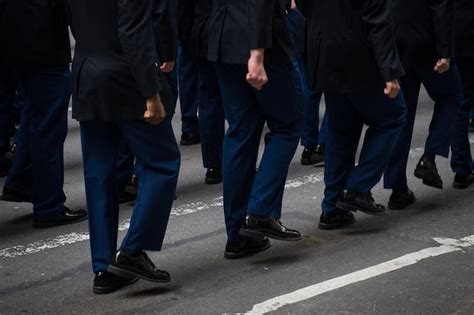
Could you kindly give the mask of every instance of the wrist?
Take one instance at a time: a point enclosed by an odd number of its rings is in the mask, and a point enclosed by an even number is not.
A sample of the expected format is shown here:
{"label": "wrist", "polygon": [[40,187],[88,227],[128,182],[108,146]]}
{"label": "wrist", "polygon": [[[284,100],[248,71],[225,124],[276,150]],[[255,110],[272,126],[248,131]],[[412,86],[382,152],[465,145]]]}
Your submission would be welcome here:
{"label": "wrist", "polygon": [[250,59],[251,59],[259,63],[263,63],[264,61],[264,49],[252,49],[250,53]]}

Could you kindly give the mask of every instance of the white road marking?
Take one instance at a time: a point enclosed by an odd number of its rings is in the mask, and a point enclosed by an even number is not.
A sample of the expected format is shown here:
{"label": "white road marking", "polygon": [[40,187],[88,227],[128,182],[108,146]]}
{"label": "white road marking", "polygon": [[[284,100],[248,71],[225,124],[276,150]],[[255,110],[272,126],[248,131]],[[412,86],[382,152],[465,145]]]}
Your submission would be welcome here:
{"label": "white road marking", "polygon": [[264,314],[278,310],[285,306],[301,302],[331,291],[356,283],[370,279],[384,274],[410,266],[426,259],[454,252],[462,251],[463,249],[474,245],[474,235],[459,239],[437,238],[433,239],[440,244],[440,246],[427,248],[394,259],[371,267],[348,274],[306,287],[290,293],[273,298],[253,306],[252,310],[246,313],[251,315]]}
{"label": "white road marking", "polygon": [[[85,232],[78,232],[61,235],[54,238],[35,242],[25,245],[20,245],[7,248],[0,250],[0,258],[14,258],[19,256],[23,256],[40,252],[89,240],[89,233]],[[203,202],[197,202],[179,206],[172,209],[171,213],[171,217],[177,217],[191,214],[217,207],[223,207],[223,197],[218,197],[207,203]],[[318,183],[323,181],[323,174],[312,174],[303,177],[292,179],[287,181],[285,187],[287,189],[295,189],[306,185]],[[119,225],[119,231],[124,231],[128,230],[131,221],[128,219],[123,221]]]}

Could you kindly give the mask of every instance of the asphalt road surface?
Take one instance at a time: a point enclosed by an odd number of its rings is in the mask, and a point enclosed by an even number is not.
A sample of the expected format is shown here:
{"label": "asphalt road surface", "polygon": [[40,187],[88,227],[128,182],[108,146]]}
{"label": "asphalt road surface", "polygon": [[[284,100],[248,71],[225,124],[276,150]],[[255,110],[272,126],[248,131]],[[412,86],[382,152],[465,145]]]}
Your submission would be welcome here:
{"label": "asphalt road surface", "polygon": [[[231,261],[223,259],[223,252],[226,239],[223,216],[221,186],[207,186],[203,184],[204,177],[199,146],[182,148],[182,166],[177,195],[162,252],[150,254],[157,267],[171,272],[173,283],[165,286],[141,281],[116,293],[105,296],[94,295],[91,290],[93,277],[90,261],[87,223],[44,230],[32,230],[31,205],[0,202],[0,313],[83,314],[161,313],[178,314],[266,313],[391,314],[474,314],[474,187],[463,191],[451,188],[453,176],[446,159],[438,158],[438,165],[445,184],[445,190],[436,190],[425,186],[411,174],[421,154],[431,115],[432,103],[422,94],[408,169],[410,186],[418,196],[418,202],[406,211],[389,211],[385,217],[372,217],[357,212],[357,224],[343,230],[326,232],[317,229],[323,186],[323,169],[299,165],[300,147],[291,165],[284,202],[283,222],[302,231],[304,240],[294,243],[272,241],[272,248],[265,252],[246,259]],[[66,147],[65,188],[70,208],[85,208],[85,200],[78,124],[71,119]],[[121,208],[121,237],[125,234],[132,207],[129,203]],[[373,192],[376,199],[386,205],[389,195],[379,184]],[[173,118],[176,135],[180,136],[180,113]]]}

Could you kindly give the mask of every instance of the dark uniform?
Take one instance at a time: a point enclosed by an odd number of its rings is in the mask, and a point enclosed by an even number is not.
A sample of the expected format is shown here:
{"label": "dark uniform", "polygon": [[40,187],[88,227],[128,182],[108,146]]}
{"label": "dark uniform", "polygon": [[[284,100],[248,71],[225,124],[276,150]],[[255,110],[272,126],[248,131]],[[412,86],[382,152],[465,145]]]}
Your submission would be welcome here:
{"label": "dark uniform", "polygon": [[[385,83],[400,78],[404,73],[396,48],[391,20],[390,0],[309,0],[299,2],[300,8],[308,20],[307,51],[309,71],[313,86],[318,91],[325,93],[328,122],[328,139],[325,165],[325,195],[322,205],[323,214],[320,223],[320,228],[330,229],[353,223],[355,218],[346,210],[359,210],[374,214],[383,214],[385,208],[374,203],[370,193],[372,188],[379,182],[390,153],[394,148],[405,120],[406,109],[401,92],[396,98],[389,98],[384,93]],[[359,141],[364,123],[369,126],[365,138],[358,165],[354,166]]]}
{"label": "dark uniform", "polygon": [[199,127],[199,120],[197,115],[199,103],[198,100],[198,69],[197,60],[193,55],[190,49],[190,38],[193,25],[194,7],[194,0],[177,0],[178,38],[178,57],[177,68],[178,74],[179,96],[181,110],[182,130],[181,145],[192,145],[200,142]]}
{"label": "dark uniform", "polygon": [[453,58],[455,54],[454,36],[455,18],[455,0],[392,0],[397,44],[399,48],[402,62],[407,74],[401,79],[401,85],[404,93],[408,111],[406,123],[402,133],[385,171],[384,176],[385,188],[394,190],[389,204],[390,208],[404,208],[415,201],[413,193],[408,189],[406,172],[421,84],[425,87],[430,97],[435,101],[433,114],[425,147],[425,153],[418,164],[414,175],[422,179],[424,184],[438,188],[443,188],[442,181],[436,169],[435,156],[448,157],[453,123],[462,102],[462,89],[457,66],[452,62],[449,71],[441,74],[433,70],[439,58]]}
{"label": "dark uniform", "polygon": [[474,108],[474,1],[468,0],[456,0],[456,61],[460,74],[464,92],[464,100],[453,127],[454,131],[452,139],[452,150],[451,165],[453,170],[456,174],[453,187],[458,188],[467,188],[471,181],[471,175],[473,171],[473,164],[468,132],[469,114]]}
{"label": "dark uniform", "polygon": [[[238,244],[247,240],[240,235],[239,231],[244,224],[247,215],[246,229],[264,226],[277,233],[277,237],[288,238],[295,240],[301,237],[298,232],[285,230],[277,220],[281,215],[283,194],[289,165],[293,157],[299,141],[302,124],[302,104],[298,100],[296,93],[294,72],[292,66],[294,51],[289,30],[286,8],[283,0],[249,0],[245,1],[223,0],[214,0],[210,23],[208,59],[216,63],[216,71],[222,93],[225,115],[229,125],[224,142],[223,174],[224,178],[224,210],[229,244]],[[258,92],[246,81],[247,67],[251,49],[265,48],[265,67],[269,82]],[[256,167],[260,142],[265,122],[270,130],[265,136],[265,150],[257,172]],[[258,222],[258,218],[267,218],[265,222]]]}
{"label": "dark uniform", "polygon": [[299,10],[291,10],[291,0],[287,0],[288,16],[292,37],[295,44],[296,54],[293,64],[298,77],[298,82],[297,86],[298,94],[302,95],[304,106],[304,125],[302,135],[301,143],[304,148],[301,159],[302,165],[312,165],[324,162],[324,152],[327,136],[327,120],[325,114],[320,124],[320,106],[322,93],[313,91],[308,74],[305,55],[306,27],[306,20]]}
{"label": "dark uniform", "polygon": [[69,67],[71,51],[66,18],[65,2],[61,0],[47,2],[20,0],[16,1],[4,1],[0,25],[0,42],[7,43],[0,51],[0,58],[14,73],[16,81],[23,91],[25,99],[15,160],[3,192],[3,199],[13,201],[33,201],[34,227],[41,228],[80,221],[86,218],[85,210],[71,211],[63,205],[66,199],[63,190],[64,176],[63,146],[68,131],[67,118],[71,84]]}
{"label": "dark uniform", "polygon": [[[159,251],[162,245],[175,192],[180,162],[180,156],[171,124],[171,115],[158,125],[153,125],[144,121],[147,98],[159,93],[167,111],[172,114],[174,106],[168,84],[159,68],[160,63],[152,18],[153,1],[105,0],[98,2],[94,0],[69,0],[72,30],[77,42],[73,65],[73,117],[80,121],[87,202],[90,212],[90,229],[93,270],[99,275],[109,270],[125,278],[144,277],[148,280],[169,282],[169,275],[156,270],[143,251],[148,250]],[[126,142],[136,159],[140,169],[138,196],[128,231],[116,256],[119,211],[116,166],[119,145],[122,140]],[[136,264],[142,265],[141,271],[137,271]]]}
{"label": "dark uniform", "polygon": [[204,167],[208,169],[206,176],[206,183],[211,184],[216,184],[222,181],[221,170],[222,166],[223,143],[225,127],[224,111],[219,86],[213,65],[207,59],[209,31],[209,23],[212,4],[213,0],[194,0],[194,11],[193,22],[189,46],[191,54],[197,59],[198,81],[199,124],[203,161]]}

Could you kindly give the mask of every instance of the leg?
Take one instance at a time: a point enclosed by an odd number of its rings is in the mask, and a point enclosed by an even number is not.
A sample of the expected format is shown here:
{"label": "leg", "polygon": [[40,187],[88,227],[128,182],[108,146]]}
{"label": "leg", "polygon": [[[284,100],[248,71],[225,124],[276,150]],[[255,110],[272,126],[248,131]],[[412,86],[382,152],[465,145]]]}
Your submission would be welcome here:
{"label": "leg", "polygon": [[455,120],[453,127],[452,148],[451,166],[454,172],[461,175],[470,176],[472,173],[472,159],[471,148],[469,139],[468,128],[471,110],[474,106],[474,57],[459,57],[457,60],[463,86],[464,96],[464,100]]}
{"label": "leg", "polygon": [[33,171],[33,191],[34,217],[40,221],[64,212],[64,203],[66,198],[63,191],[64,175],[63,147],[67,132],[67,117],[70,94],[70,71],[68,67],[47,67],[36,69],[22,76],[20,84],[28,96],[30,109],[30,124],[29,128],[30,140],[30,152],[35,152],[31,155]]}
{"label": "leg", "polygon": [[393,151],[389,158],[384,174],[384,185],[386,189],[403,190],[408,190],[406,171],[414,128],[417,104],[421,85],[421,81],[413,71],[402,78],[401,83],[407,109],[406,120],[401,133],[395,146],[396,150]]}
{"label": "leg", "polygon": [[239,232],[247,214],[247,207],[254,178],[260,140],[264,124],[264,120],[258,109],[257,100],[250,86],[245,79],[247,70],[245,66],[240,65],[216,64],[215,67],[222,94],[225,116],[228,122],[229,126],[224,139],[223,166],[224,211],[229,242],[239,243],[241,238]]}
{"label": "leg", "polygon": [[462,103],[463,98],[462,85],[457,66],[453,64],[448,72],[443,74],[439,74],[433,71],[425,72],[421,73],[421,77],[424,85],[429,95],[435,102],[433,117],[430,125],[429,132],[425,147],[425,153],[442,156],[448,158],[450,145],[452,137],[453,125]]}
{"label": "leg", "polygon": [[344,191],[350,171],[354,166],[357,149],[363,125],[363,122],[358,112],[344,95],[329,93],[325,94],[326,100],[327,135],[327,145],[324,181],[325,179],[325,189],[324,198],[322,204],[322,209],[324,213],[334,213],[337,211],[336,204],[340,196]]}
{"label": "leg", "polygon": [[300,139],[303,116],[303,106],[296,94],[292,69],[284,65],[267,65],[266,69],[269,81],[261,92],[256,92],[259,110],[263,115],[270,130],[265,137],[265,148],[259,168],[254,181],[248,205],[248,214],[279,219],[281,215],[283,194],[289,166],[294,155]]}
{"label": "leg", "polygon": [[182,133],[189,133],[195,135],[199,135],[199,130],[197,113],[198,109],[198,74],[197,65],[195,59],[191,57],[181,43],[178,44],[178,62],[177,66],[179,87],[179,95],[181,108],[182,124]]}
{"label": "leg", "polygon": [[95,273],[107,271],[108,265],[112,260],[116,251],[117,242],[118,214],[119,209],[116,164],[121,137],[119,129],[112,123],[97,121],[88,121],[86,122],[81,122],[81,135],[87,205],[89,212],[89,223],[91,251],[93,270]]}
{"label": "leg", "polygon": [[11,127],[11,115],[17,87],[16,80],[13,74],[5,64],[0,63],[0,129],[2,132],[0,135],[0,170],[1,176],[7,175],[10,163],[5,157],[5,154],[10,150],[10,133],[9,131]]}
{"label": "leg", "polygon": [[199,66],[199,118],[200,132],[202,144],[202,154],[204,167],[208,169],[222,169],[222,156],[225,127],[225,122],[223,106],[218,83],[214,68],[210,62],[206,61],[200,61]]}
{"label": "leg", "polygon": [[366,133],[358,165],[352,169],[348,179],[346,188],[348,191],[365,194],[370,192],[373,187],[379,182],[392,152],[403,128],[406,120],[406,108],[404,99],[401,92],[396,99],[391,99],[384,95],[382,90],[371,93],[355,93],[351,95],[351,101],[355,106],[360,116],[369,127]]}
{"label": "leg", "polygon": [[118,151],[118,158],[116,164],[118,187],[119,192],[123,192],[130,180],[133,174],[134,168],[134,162],[135,158],[132,153],[124,139],[120,143]]}
{"label": "leg", "polygon": [[159,251],[161,249],[169,218],[177,183],[180,164],[180,157],[170,119],[168,118],[159,125],[152,125],[142,121],[128,121],[119,123],[122,135],[136,158],[140,170],[137,199],[133,212],[128,232],[122,243],[121,248],[124,252]]}

